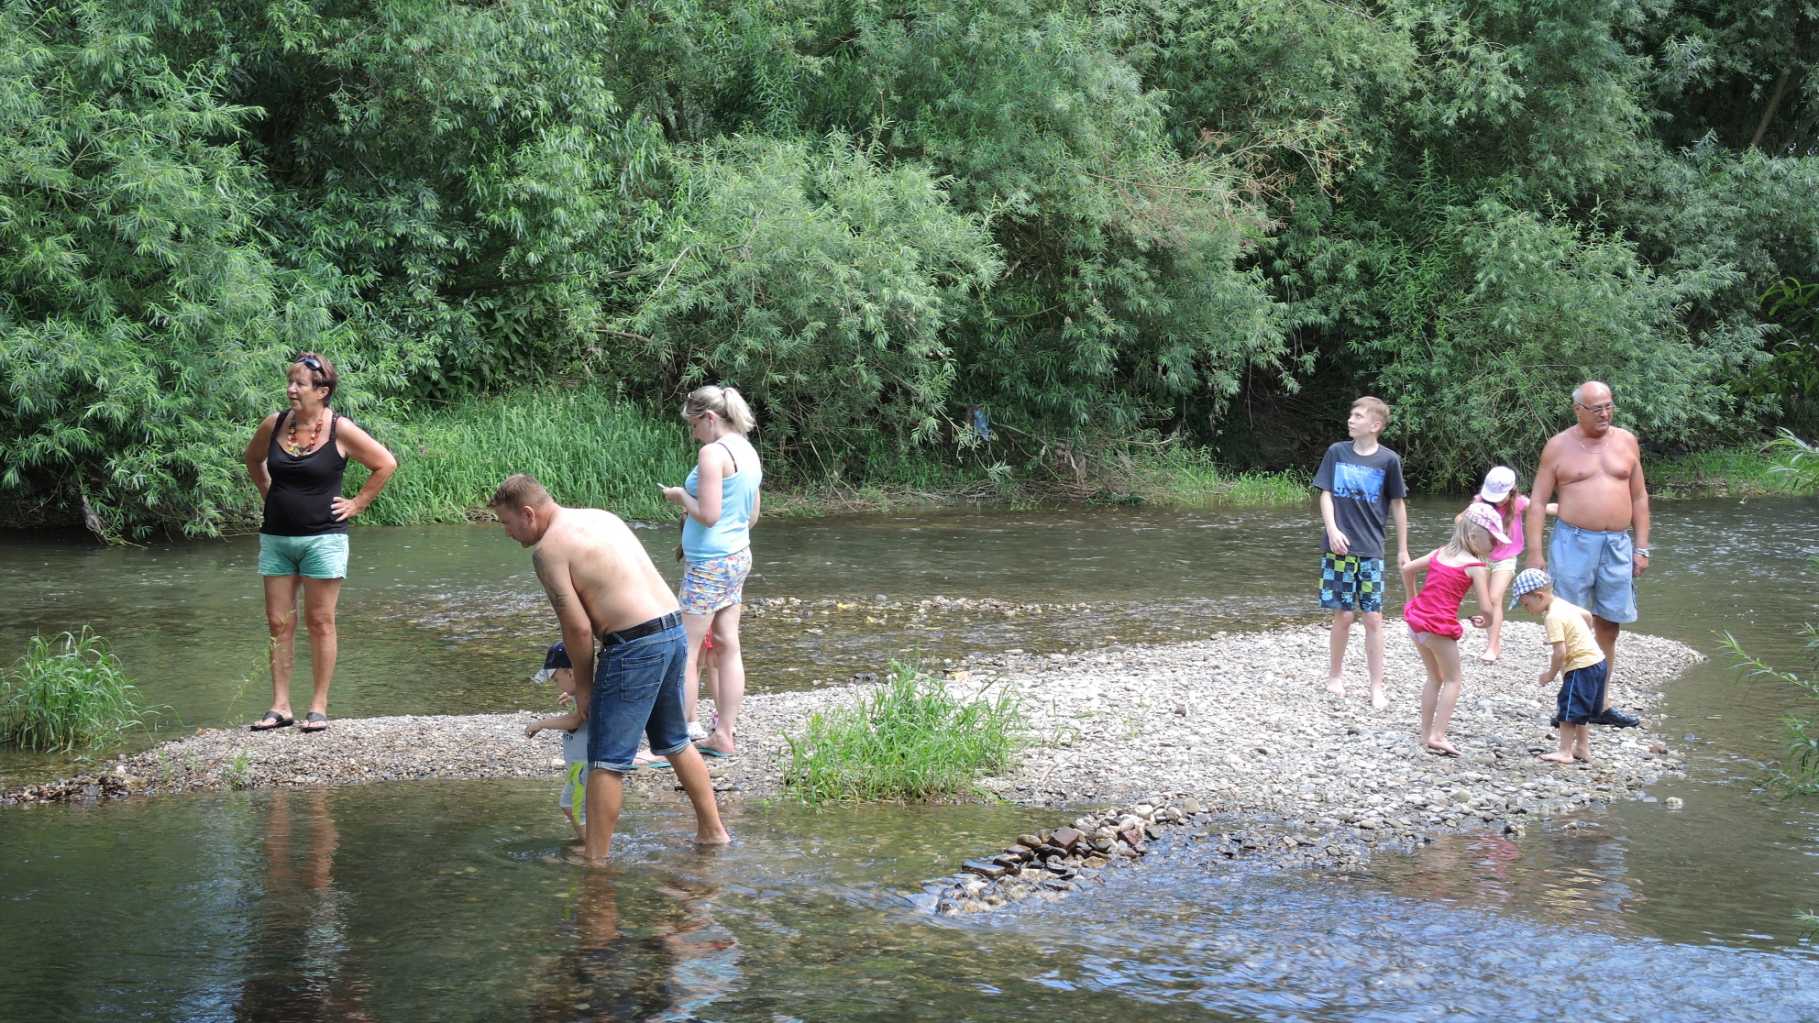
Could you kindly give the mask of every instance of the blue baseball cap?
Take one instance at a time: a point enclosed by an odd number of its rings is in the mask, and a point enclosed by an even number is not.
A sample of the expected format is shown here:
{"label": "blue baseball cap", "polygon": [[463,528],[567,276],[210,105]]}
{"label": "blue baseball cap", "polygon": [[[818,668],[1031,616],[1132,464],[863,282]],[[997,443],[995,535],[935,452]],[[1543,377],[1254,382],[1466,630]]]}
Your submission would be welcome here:
{"label": "blue baseball cap", "polygon": [[542,669],[533,675],[533,681],[540,683],[548,682],[552,678],[555,671],[561,669],[572,669],[573,665],[566,651],[564,643],[559,641],[548,648]]}

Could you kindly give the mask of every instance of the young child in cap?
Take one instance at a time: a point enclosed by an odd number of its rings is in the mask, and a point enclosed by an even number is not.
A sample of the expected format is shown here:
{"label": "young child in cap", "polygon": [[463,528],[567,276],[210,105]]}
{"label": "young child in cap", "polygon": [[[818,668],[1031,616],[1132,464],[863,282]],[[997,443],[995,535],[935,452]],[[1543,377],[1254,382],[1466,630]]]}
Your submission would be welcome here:
{"label": "young child in cap", "polygon": [[1551,654],[1549,666],[1539,677],[1539,685],[1546,686],[1558,676],[1562,679],[1557,698],[1558,750],[1538,758],[1545,763],[1572,764],[1576,759],[1590,763],[1589,738],[1590,719],[1598,714],[1606,687],[1607,663],[1596,642],[1590,612],[1554,595],[1550,577],[1541,569],[1526,569],[1517,576],[1512,586],[1512,608],[1519,603],[1527,612],[1543,618]]}
{"label": "young child in cap", "polygon": [[[1508,542],[1496,510],[1482,503],[1474,503],[1458,518],[1452,539],[1445,545],[1405,565],[1401,570],[1405,591],[1414,594],[1404,606],[1404,618],[1426,669],[1427,681],[1422,693],[1420,739],[1424,751],[1447,756],[1459,756],[1459,751],[1448,741],[1447,730],[1462,689],[1463,675],[1458,641],[1464,634],[1458,615],[1466,591],[1473,591],[1481,608],[1487,603],[1485,559],[1496,543]],[[1483,628],[1487,622],[1482,614],[1470,619],[1474,627]],[[1416,576],[1424,567],[1428,574],[1417,591]]]}
{"label": "young child in cap", "polygon": [[548,648],[543,668],[532,677],[536,682],[553,681],[572,709],[566,714],[541,718],[526,726],[526,737],[535,737],[541,730],[556,729],[564,732],[562,743],[565,775],[559,805],[574,831],[577,840],[585,840],[582,825],[585,819],[585,794],[588,760],[588,733],[585,719],[577,704],[577,689],[571,661],[562,642],[557,642]]}

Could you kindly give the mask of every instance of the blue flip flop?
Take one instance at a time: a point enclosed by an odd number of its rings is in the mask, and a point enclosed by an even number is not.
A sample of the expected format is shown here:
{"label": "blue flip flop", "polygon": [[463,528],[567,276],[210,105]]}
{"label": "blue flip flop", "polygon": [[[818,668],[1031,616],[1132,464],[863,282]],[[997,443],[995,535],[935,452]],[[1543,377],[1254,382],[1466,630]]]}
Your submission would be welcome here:
{"label": "blue flip flop", "polygon": [[734,754],[724,752],[709,746],[698,743],[694,745],[698,753],[705,757],[712,758],[732,758]]}

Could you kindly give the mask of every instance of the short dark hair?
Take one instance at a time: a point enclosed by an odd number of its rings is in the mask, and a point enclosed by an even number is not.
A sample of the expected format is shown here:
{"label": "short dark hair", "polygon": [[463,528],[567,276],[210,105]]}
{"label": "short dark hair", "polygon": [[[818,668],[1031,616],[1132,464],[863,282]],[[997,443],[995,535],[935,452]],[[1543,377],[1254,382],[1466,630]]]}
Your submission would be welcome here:
{"label": "short dark hair", "polygon": [[547,490],[534,476],[524,473],[517,473],[509,476],[500,484],[487,504],[491,509],[512,508],[541,505],[552,500]]}
{"label": "short dark hair", "polygon": [[310,373],[312,382],[316,387],[325,387],[328,391],[328,399],[332,399],[338,384],[338,373],[333,363],[327,357],[315,352],[305,351],[297,354],[292,361],[291,365],[302,365]]}

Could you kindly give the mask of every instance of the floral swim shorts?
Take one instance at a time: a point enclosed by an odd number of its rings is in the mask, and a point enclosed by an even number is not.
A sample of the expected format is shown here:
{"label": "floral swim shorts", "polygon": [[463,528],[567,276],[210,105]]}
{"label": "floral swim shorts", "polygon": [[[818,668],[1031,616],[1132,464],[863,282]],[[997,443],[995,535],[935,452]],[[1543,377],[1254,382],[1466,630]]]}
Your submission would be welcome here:
{"label": "floral swim shorts", "polygon": [[707,615],[742,601],[743,586],[752,568],[752,555],[749,547],[737,553],[723,557],[688,562],[683,576],[679,600],[682,612],[686,614]]}

